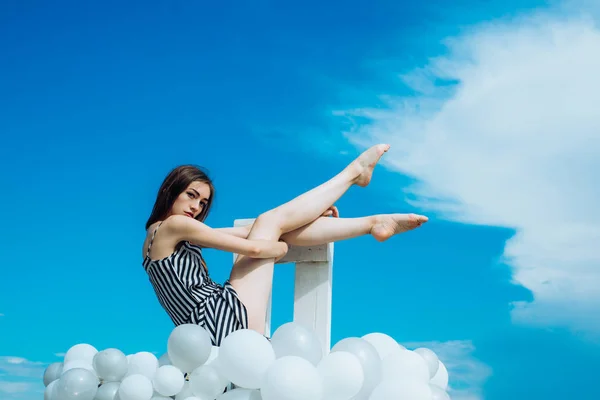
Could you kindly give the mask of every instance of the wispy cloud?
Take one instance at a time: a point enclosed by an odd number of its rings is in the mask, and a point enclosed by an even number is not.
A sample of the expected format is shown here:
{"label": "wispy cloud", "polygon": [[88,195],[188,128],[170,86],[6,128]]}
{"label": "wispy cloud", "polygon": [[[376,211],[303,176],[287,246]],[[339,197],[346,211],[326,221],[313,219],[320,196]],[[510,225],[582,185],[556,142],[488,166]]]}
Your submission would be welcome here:
{"label": "wispy cloud", "polygon": [[463,340],[457,340],[455,341],[440,342],[436,341],[425,342],[403,343],[408,349],[414,349],[420,347],[425,347],[434,351],[447,368],[449,376],[449,387],[448,392],[453,400],[478,400],[483,399],[483,387],[486,381],[491,375],[492,371],[490,367],[476,358],[474,354],[475,348],[471,341]]}
{"label": "wispy cloud", "polygon": [[19,394],[32,391],[34,384],[26,382],[16,382],[0,381],[0,392],[4,392],[11,395]]}
{"label": "wispy cloud", "polygon": [[0,372],[16,378],[37,378],[41,379],[48,364],[40,362],[30,361],[21,357],[9,356],[0,356]]}
{"label": "wispy cloud", "polygon": [[504,261],[511,266],[514,282],[529,289],[533,295],[532,302],[515,302],[512,317],[517,322],[568,327],[574,330],[594,334],[600,333],[600,320],[588,317],[600,312],[600,254],[597,245],[600,240],[600,121],[597,105],[600,101],[600,32],[591,13],[586,14],[579,6],[576,14],[563,5],[560,10],[546,10],[514,19],[475,27],[462,36],[446,40],[447,54],[431,60],[430,64],[403,75],[404,80],[417,93],[410,97],[384,99],[387,108],[348,110],[341,114],[362,123],[346,135],[355,146],[364,147],[374,142],[389,142],[394,147],[385,160],[389,168],[415,178],[416,184],[407,189],[407,196],[417,206],[458,222],[514,228],[516,234],[505,244]]}
{"label": "wispy cloud", "polygon": [[0,398],[4,400],[28,400],[39,399],[42,394],[44,389],[43,380],[44,371],[48,364],[40,362],[31,361],[21,357],[11,356],[0,356]]}

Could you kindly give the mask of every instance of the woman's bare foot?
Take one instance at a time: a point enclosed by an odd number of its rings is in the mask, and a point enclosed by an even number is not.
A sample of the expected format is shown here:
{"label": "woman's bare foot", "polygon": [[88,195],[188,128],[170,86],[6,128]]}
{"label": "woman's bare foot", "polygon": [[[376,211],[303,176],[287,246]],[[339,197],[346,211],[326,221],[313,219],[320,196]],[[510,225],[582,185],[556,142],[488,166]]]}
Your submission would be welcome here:
{"label": "woman's bare foot", "polygon": [[359,186],[364,187],[370,183],[374,168],[384,153],[388,151],[391,146],[387,144],[378,144],[365,151],[348,166],[356,176],[354,183]]}
{"label": "woman's bare foot", "polygon": [[375,216],[375,221],[370,232],[378,241],[382,242],[397,234],[405,232],[416,228],[428,221],[428,218],[424,216],[415,214],[388,214],[384,215],[379,215]]}

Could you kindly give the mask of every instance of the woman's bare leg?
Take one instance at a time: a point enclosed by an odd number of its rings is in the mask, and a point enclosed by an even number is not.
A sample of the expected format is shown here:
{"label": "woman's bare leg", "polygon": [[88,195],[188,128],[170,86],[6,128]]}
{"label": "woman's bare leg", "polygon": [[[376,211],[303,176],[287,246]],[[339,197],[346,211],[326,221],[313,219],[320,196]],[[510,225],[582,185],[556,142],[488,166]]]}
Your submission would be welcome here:
{"label": "woman's bare leg", "polygon": [[262,214],[259,218],[267,219],[270,224],[274,221],[279,230],[279,235],[297,229],[318,218],[346,192],[352,185],[367,186],[371,179],[374,168],[381,157],[389,149],[389,145],[381,144],[372,147],[363,153],[342,171],[326,182],[296,197],[288,202]]}
{"label": "woman's bare leg", "polygon": [[395,235],[417,228],[429,220],[427,217],[415,214],[382,214],[370,216],[354,218],[339,218],[321,217],[310,223],[302,227],[288,233],[282,234],[281,239],[290,245],[301,246],[312,246],[335,242],[370,234],[377,240],[381,242],[386,240]]}
{"label": "woman's bare leg", "polygon": [[[282,205],[260,215],[254,222],[247,239],[279,240],[282,234],[295,230],[317,219],[347,191],[352,185],[365,186],[370,182],[374,167],[385,152],[389,150],[389,145],[381,144],[372,147],[364,152],[341,172],[326,182]],[[274,259],[255,259],[239,254],[234,264],[230,277],[230,281],[248,311],[249,328],[264,334],[266,310],[272,285]]]}
{"label": "woman's bare leg", "polygon": [[[379,241],[384,241],[395,235],[418,227],[429,220],[426,216],[414,214],[382,214],[352,218],[335,218],[322,216],[304,226],[283,234],[279,239],[290,245],[297,246],[312,246],[345,240],[368,234],[372,235]],[[249,225],[230,228],[215,228],[221,231],[238,237],[246,239],[253,225]]]}

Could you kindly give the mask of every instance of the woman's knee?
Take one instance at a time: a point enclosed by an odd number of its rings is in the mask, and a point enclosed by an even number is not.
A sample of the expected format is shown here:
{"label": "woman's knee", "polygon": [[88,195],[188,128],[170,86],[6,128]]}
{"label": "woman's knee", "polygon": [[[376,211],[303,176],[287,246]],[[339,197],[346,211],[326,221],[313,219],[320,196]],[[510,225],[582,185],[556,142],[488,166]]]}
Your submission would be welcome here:
{"label": "woman's knee", "polygon": [[270,210],[259,215],[256,219],[254,223],[253,228],[260,227],[260,229],[272,229],[280,233],[284,220],[284,216],[280,212],[276,210]]}

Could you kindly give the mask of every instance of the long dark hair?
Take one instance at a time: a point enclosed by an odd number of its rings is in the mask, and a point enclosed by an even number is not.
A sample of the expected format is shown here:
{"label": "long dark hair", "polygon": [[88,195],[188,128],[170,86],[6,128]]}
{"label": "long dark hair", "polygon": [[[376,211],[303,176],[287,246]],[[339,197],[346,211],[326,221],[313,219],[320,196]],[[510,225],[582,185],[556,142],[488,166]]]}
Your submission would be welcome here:
{"label": "long dark hair", "polygon": [[154,223],[165,218],[170,210],[177,197],[194,181],[199,181],[207,184],[210,188],[210,195],[205,206],[200,213],[195,219],[201,222],[205,220],[209,213],[215,194],[214,186],[211,180],[201,167],[193,165],[183,165],[175,168],[167,175],[159,189],[155,203],[151,214],[146,223],[146,230]]}

